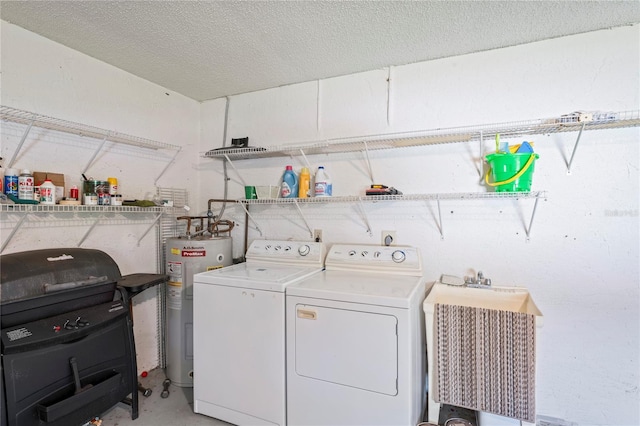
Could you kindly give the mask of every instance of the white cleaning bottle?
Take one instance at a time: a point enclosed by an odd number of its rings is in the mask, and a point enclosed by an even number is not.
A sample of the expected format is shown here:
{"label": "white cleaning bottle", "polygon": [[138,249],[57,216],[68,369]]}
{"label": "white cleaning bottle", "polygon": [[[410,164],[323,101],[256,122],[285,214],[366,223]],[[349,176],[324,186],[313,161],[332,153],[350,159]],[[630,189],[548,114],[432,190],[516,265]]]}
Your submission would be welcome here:
{"label": "white cleaning bottle", "polygon": [[315,197],[327,197],[332,195],[332,185],[330,177],[325,170],[323,166],[319,166],[317,171],[315,177],[314,193]]}
{"label": "white cleaning bottle", "polygon": [[40,203],[46,205],[56,205],[56,187],[50,179],[46,179],[40,186]]}

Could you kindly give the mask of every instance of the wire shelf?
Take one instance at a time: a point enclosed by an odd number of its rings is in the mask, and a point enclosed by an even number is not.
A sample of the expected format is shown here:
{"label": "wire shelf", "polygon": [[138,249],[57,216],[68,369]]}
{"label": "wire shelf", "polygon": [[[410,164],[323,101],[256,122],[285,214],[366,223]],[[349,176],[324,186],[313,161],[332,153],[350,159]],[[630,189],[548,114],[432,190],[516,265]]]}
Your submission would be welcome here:
{"label": "wire shelf", "polygon": [[480,192],[468,193],[443,193],[421,194],[391,195],[357,196],[343,196],[300,198],[255,199],[240,199],[236,201],[251,205],[258,204],[314,204],[337,203],[370,202],[416,201],[443,200],[463,200],[486,199],[517,199],[546,198],[546,191],[534,191],[532,192],[506,192],[484,193]]}
{"label": "wire shelf", "polygon": [[304,143],[275,146],[264,148],[253,147],[214,149],[204,153],[204,158],[227,158],[231,160],[287,156],[304,153],[305,155],[354,152],[439,144],[467,142],[495,138],[496,133],[506,137],[572,132],[583,130],[593,130],[610,129],[640,126],[640,110],[611,113],[603,113],[591,121],[579,121],[578,117],[571,114],[567,116],[552,118],[451,128],[447,128],[379,135],[372,135],[350,138],[340,138]]}
{"label": "wire shelf", "polygon": [[79,123],[64,120],[34,113],[5,106],[0,106],[0,118],[3,120],[28,125],[32,123],[36,127],[99,139],[106,139],[111,142],[135,146],[154,150],[165,149],[180,151],[182,147],[143,138]]}
{"label": "wire shelf", "polygon": [[159,206],[153,207],[117,206],[83,205],[51,205],[29,204],[0,204],[0,212],[7,213],[143,213],[159,213],[167,211],[172,208],[160,207]]}

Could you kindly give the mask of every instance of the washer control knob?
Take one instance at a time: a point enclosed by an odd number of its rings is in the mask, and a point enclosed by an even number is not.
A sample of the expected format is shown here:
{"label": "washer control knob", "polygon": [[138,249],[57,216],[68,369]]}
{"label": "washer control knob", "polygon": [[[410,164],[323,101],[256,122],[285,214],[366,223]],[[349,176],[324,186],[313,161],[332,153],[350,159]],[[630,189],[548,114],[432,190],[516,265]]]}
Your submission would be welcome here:
{"label": "washer control knob", "polygon": [[392,260],[397,263],[401,263],[402,262],[406,259],[406,255],[403,251],[399,250],[397,250],[392,253]]}
{"label": "washer control knob", "polygon": [[366,257],[368,255],[368,251],[365,250],[361,252],[361,256],[363,257]]}
{"label": "washer control knob", "polygon": [[285,246],[284,251],[286,252],[291,251],[291,246]]}
{"label": "washer control knob", "polygon": [[354,256],[356,255],[356,251],[354,250],[350,250],[348,254],[350,256]]}
{"label": "washer control knob", "polygon": [[298,253],[302,256],[307,256],[310,252],[310,246],[305,244],[305,245],[300,246],[298,249]]}
{"label": "washer control knob", "polygon": [[275,246],[274,250],[277,251],[281,250],[282,247],[280,245],[276,245],[278,246]]}
{"label": "washer control knob", "polygon": [[375,257],[373,258],[379,258],[381,254],[381,252],[377,251],[375,251],[373,256]]}

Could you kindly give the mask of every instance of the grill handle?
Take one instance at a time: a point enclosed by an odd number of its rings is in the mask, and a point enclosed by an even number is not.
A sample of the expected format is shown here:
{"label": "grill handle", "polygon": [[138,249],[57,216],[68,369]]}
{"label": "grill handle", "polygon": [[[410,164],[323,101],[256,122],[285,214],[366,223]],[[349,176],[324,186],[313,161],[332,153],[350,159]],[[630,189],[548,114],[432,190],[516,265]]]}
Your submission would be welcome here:
{"label": "grill handle", "polygon": [[65,283],[51,284],[44,284],[44,290],[45,294],[60,291],[71,289],[84,286],[97,284],[109,281],[108,280],[108,277],[105,275],[97,277],[91,277],[85,280],[74,281]]}

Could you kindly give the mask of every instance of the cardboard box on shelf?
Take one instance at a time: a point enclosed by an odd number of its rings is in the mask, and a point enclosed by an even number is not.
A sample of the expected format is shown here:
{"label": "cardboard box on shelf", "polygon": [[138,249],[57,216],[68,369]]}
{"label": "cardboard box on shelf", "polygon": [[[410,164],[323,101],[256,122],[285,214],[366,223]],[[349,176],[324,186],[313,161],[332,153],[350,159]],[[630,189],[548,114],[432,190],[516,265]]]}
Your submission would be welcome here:
{"label": "cardboard box on shelf", "polygon": [[38,186],[48,178],[56,187],[56,199],[58,203],[65,195],[65,185],[64,174],[55,173],[47,172],[33,172],[34,180],[36,186]]}

